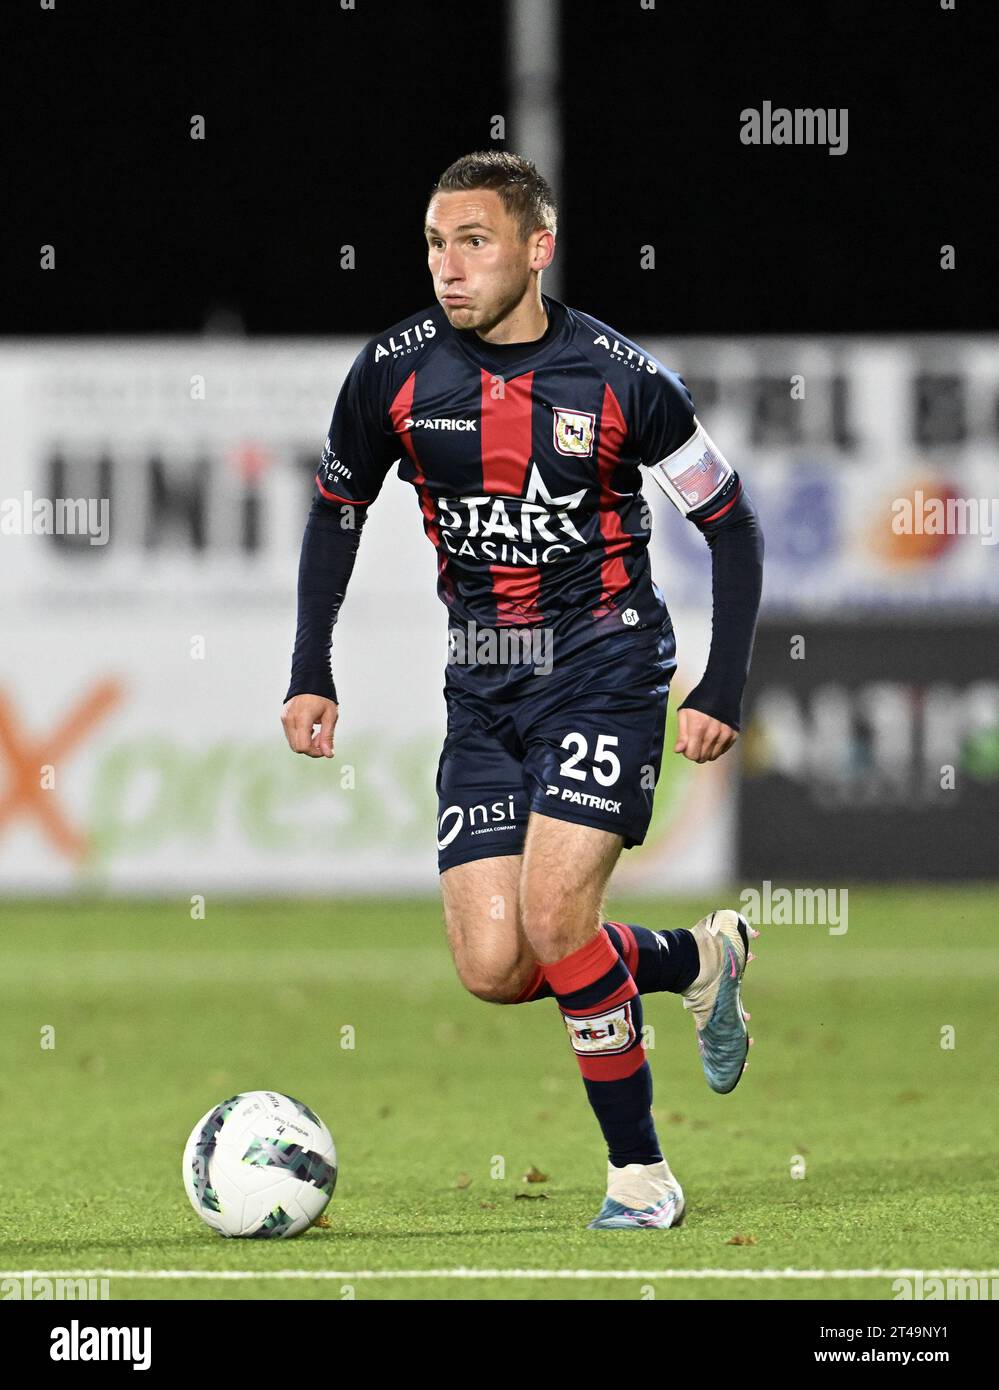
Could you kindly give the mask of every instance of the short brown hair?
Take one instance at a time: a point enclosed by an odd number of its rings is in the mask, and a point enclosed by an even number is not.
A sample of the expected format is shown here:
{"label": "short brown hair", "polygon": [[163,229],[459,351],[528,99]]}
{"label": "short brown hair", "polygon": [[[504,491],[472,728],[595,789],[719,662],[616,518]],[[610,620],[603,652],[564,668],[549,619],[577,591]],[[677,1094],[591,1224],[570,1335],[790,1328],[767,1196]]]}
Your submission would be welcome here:
{"label": "short brown hair", "polygon": [[557,228],[557,211],[551,187],[532,162],[516,154],[493,150],[476,152],[463,156],[454,162],[444,171],[431,191],[430,198],[439,192],[481,189],[491,189],[497,191],[507,212],[516,219],[521,240],[526,241],[535,230],[542,227],[555,235]]}

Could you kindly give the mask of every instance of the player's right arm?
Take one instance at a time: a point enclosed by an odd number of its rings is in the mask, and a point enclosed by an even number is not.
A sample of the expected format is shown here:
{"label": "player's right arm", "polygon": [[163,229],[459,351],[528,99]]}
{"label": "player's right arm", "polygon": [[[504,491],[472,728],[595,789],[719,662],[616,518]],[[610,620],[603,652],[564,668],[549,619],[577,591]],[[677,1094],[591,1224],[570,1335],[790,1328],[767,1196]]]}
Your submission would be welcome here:
{"label": "player's right arm", "polygon": [[357,357],[340,391],[315,482],[315,491],[303,538],[298,573],[298,615],[291,678],[280,718],[291,750],[313,757],[333,757],[333,736],[339,710],[331,666],[332,631],[345,596],[367,514],[398,451],[395,438],[379,397],[379,383],[373,370],[370,345]]}

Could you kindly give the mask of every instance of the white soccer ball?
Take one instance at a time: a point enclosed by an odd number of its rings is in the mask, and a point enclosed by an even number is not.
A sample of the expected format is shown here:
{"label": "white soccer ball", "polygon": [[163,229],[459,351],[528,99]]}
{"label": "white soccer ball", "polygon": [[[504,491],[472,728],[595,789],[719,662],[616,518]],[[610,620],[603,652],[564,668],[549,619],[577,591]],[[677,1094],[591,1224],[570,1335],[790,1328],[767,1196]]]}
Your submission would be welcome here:
{"label": "white soccer ball", "polygon": [[184,1151],[183,1176],[185,1189],[195,1211],[208,1225],[227,1237],[282,1238],[294,1236],[308,1228],[321,1214],[333,1195],[338,1173],[335,1145],[329,1130],[309,1107],[289,1096],[269,1091],[254,1091],[235,1095],[209,1110],[193,1129]]}

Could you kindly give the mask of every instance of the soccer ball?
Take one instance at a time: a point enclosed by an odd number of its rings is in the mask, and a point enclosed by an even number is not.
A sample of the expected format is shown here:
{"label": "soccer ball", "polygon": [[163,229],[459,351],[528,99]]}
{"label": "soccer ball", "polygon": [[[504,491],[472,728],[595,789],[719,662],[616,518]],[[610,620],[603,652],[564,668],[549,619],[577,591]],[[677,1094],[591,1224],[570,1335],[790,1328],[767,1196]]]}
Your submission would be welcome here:
{"label": "soccer ball", "polygon": [[269,1091],[253,1091],[232,1096],[207,1112],[193,1129],[183,1155],[183,1181],[194,1211],[210,1226],[226,1237],[282,1238],[294,1236],[306,1229],[321,1215],[333,1194],[338,1172],[335,1146],[329,1130],[310,1108],[292,1097]]}

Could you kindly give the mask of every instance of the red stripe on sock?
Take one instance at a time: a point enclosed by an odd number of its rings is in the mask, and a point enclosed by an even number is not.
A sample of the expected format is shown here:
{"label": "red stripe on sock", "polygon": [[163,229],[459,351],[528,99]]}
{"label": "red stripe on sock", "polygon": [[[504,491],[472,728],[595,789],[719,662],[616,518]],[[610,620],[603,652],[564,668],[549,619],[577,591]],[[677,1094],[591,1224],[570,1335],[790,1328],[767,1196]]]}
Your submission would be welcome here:
{"label": "red stripe on sock", "polygon": [[638,962],[638,947],[634,934],[628,925],[618,922],[611,922],[606,925],[613,926],[620,935],[624,952],[623,958],[629,972],[634,977]]}
{"label": "red stripe on sock", "polygon": [[[557,996],[569,995],[592,984],[606,974],[621,959],[606,931],[601,927],[596,935],[589,941],[559,961],[543,966],[546,978]],[[591,1008],[586,1011],[591,1013],[596,1011]]]}
{"label": "red stripe on sock", "polygon": [[639,1044],[626,1052],[604,1056],[576,1054],[581,1073],[586,1080],[601,1081],[613,1081],[625,1079],[639,1070],[646,1060],[644,1045]]}
{"label": "red stripe on sock", "polygon": [[546,981],[544,968],[538,964],[529,982],[522,992],[514,999],[514,1003],[528,1002],[535,998],[538,990]]}

